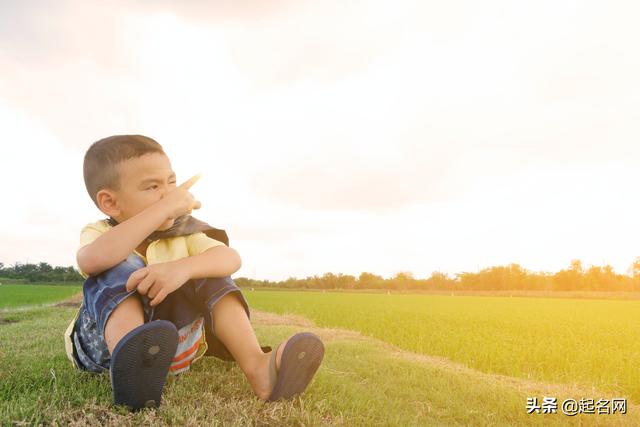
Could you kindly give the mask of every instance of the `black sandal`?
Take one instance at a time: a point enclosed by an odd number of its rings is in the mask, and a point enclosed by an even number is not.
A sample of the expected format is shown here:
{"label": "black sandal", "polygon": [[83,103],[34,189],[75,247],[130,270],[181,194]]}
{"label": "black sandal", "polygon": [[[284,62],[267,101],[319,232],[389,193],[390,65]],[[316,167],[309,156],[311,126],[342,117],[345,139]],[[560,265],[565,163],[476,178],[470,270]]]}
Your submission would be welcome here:
{"label": "black sandal", "polygon": [[269,371],[270,383],[275,385],[267,401],[274,401],[280,399],[289,399],[294,396],[303,392],[309,384],[320,365],[322,361],[324,353],[324,345],[318,336],[309,332],[302,332],[294,335],[287,342],[283,350],[279,369],[276,368],[276,357],[278,349],[282,343],[277,346],[276,350],[272,351],[269,367]]}
{"label": "black sandal", "polygon": [[162,393],[172,359],[175,355],[178,342],[178,333],[174,324],[165,320],[156,320],[141,325],[127,333],[117,344],[112,355],[110,365],[110,376],[113,393],[114,405],[125,405],[135,410],[147,407],[159,407]]}

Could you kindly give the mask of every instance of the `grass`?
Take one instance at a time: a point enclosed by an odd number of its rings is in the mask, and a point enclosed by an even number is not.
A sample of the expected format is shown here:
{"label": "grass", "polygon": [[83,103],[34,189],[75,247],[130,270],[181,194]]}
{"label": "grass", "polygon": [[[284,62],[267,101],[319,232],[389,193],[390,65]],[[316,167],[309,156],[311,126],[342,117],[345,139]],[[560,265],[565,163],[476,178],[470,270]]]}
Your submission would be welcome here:
{"label": "grass", "polygon": [[[526,397],[556,396],[560,402],[569,397],[612,398],[601,390],[576,385],[554,384],[483,372],[437,356],[417,354],[353,331],[319,326],[302,316],[288,314],[280,315],[257,310],[260,305],[278,305],[267,292],[245,292],[252,305],[252,321],[261,345],[274,345],[296,331],[311,331],[321,336],[326,348],[325,359],[313,381],[305,393],[292,401],[265,403],[257,399],[236,364],[207,357],[197,362],[186,374],[168,379],[161,408],[132,413],[112,405],[108,376],[75,371],[65,356],[62,334],[76,309],[68,306],[37,307],[0,313],[0,395],[0,424],[93,425],[349,425],[640,425],[640,414],[636,405],[630,404],[627,415],[579,415],[573,418],[562,414],[525,414]],[[344,313],[331,295],[317,293],[316,304],[335,311],[326,318],[331,319]],[[277,292],[282,302],[298,309],[306,304],[296,293]],[[377,311],[383,325],[393,320],[388,313]],[[368,304],[367,295],[343,295],[348,298],[363,297]],[[374,303],[369,311],[380,310]],[[349,300],[356,310],[359,303]]]}
{"label": "grass", "polygon": [[26,306],[50,303],[67,298],[81,291],[81,286],[77,285],[32,285],[10,284],[2,284],[0,287],[0,309],[13,307]]}
{"label": "grass", "polygon": [[304,315],[320,326],[355,330],[413,352],[445,357],[481,371],[549,382],[575,383],[585,387],[593,387],[640,402],[640,371],[636,368],[640,357],[640,301],[622,300],[583,300],[575,299],[416,295],[358,294],[333,293],[244,291],[251,306],[261,310]]}

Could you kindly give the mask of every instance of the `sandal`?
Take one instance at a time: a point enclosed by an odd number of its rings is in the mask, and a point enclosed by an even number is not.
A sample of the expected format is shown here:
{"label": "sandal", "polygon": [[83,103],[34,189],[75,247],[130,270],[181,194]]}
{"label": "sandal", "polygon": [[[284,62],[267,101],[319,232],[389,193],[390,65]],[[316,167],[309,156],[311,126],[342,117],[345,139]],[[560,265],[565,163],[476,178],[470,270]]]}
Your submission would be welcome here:
{"label": "sandal", "polygon": [[172,359],[175,355],[178,342],[178,333],[174,324],[165,320],[155,320],[136,327],[128,333],[117,343],[112,355],[110,365],[110,376],[113,393],[114,404],[128,406],[135,410],[147,407],[158,407],[160,404],[162,392]]}
{"label": "sandal", "polygon": [[274,401],[282,398],[289,399],[294,396],[303,392],[309,384],[320,365],[322,361],[324,353],[324,345],[318,336],[309,332],[302,332],[294,335],[287,342],[283,350],[279,370],[276,366],[276,357],[278,349],[282,344],[281,342],[272,353],[269,365],[269,371],[270,383],[275,385],[267,401]]}

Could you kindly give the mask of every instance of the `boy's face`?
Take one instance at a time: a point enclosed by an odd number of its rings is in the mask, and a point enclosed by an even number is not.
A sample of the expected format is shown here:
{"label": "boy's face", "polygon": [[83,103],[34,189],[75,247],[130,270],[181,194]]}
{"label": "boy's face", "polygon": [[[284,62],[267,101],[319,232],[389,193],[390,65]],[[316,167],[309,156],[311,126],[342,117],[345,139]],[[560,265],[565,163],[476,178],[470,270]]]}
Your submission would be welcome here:
{"label": "boy's face", "polygon": [[[108,207],[102,210],[120,223],[134,216],[161,199],[169,191],[176,187],[176,176],[166,155],[159,153],[147,153],[139,157],[128,159],[118,164],[120,183],[120,190],[116,191],[110,190],[100,190],[100,192],[107,191],[112,198]],[[159,226],[157,230],[166,230],[173,225],[174,219],[169,219]]]}

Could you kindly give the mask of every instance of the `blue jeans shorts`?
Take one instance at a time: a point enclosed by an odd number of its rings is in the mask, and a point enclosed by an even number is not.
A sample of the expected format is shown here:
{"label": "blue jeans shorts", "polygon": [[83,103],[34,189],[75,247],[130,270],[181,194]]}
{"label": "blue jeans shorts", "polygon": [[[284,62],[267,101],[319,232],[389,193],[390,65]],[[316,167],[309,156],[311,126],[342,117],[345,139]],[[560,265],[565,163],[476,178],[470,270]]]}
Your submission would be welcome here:
{"label": "blue jeans shorts", "polygon": [[226,294],[233,293],[239,300],[244,308],[248,318],[250,318],[249,306],[240,289],[230,277],[194,279],[188,281],[175,291],[169,294],[161,303],[154,307],[149,306],[150,299],[145,295],[140,295],[136,290],[126,291],[126,283],[131,273],[146,266],[142,258],[133,252],[128,258],[117,265],[95,276],[88,277],[83,284],[83,303],[72,333],[73,347],[73,356],[81,369],[97,373],[109,371],[110,356],[104,337],[104,332],[107,320],[112,312],[122,301],[131,296],[140,300],[143,306],[145,323],[154,320],[169,320],[179,329],[200,317],[204,316],[205,335],[208,346],[205,356],[214,356],[224,360],[233,361],[233,357],[225,346],[214,334],[214,320],[211,312],[214,305]]}

